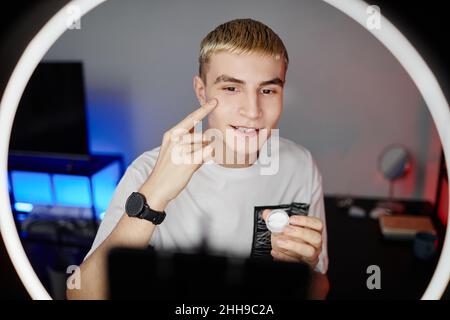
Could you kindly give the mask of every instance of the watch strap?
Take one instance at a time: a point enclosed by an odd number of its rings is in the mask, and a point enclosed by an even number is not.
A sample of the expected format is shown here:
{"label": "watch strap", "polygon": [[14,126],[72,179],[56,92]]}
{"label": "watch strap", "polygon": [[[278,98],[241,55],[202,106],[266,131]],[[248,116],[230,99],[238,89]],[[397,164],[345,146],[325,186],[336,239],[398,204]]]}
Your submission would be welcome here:
{"label": "watch strap", "polygon": [[146,204],[140,217],[140,218],[145,219],[152,222],[153,224],[158,225],[162,223],[166,216],[166,213],[163,211],[161,212],[153,210],[147,205]]}

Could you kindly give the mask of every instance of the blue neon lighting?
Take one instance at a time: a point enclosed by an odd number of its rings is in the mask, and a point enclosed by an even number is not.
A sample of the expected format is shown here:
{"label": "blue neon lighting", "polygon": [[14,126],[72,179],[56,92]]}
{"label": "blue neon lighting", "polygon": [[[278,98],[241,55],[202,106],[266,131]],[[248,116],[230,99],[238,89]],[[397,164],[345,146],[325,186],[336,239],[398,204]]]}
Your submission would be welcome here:
{"label": "blue neon lighting", "polygon": [[109,204],[111,200],[115,189],[120,177],[121,170],[119,162],[116,161],[107,167],[102,170],[98,172],[92,177],[92,181],[94,193],[94,203],[96,211],[99,214],[107,209]]}
{"label": "blue neon lighting", "polygon": [[11,173],[12,187],[15,201],[19,202],[36,204],[43,205],[52,205],[53,201],[51,183],[50,175],[46,173],[42,173],[18,171],[12,171]]}
{"label": "blue neon lighting", "polygon": [[53,181],[55,196],[55,204],[63,206],[73,206],[85,208],[88,208],[92,206],[92,201],[90,191],[90,187],[89,178],[84,176],[67,175],[59,174],[55,174],[53,177]]}
{"label": "blue neon lighting", "polygon": [[104,218],[105,212],[104,211],[99,214],[98,213],[98,218],[101,222]]}
{"label": "blue neon lighting", "polygon": [[23,213],[19,213],[15,215],[17,216],[16,217],[19,222],[21,222],[25,221],[28,216],[28,214]]}
{"label": "blue neon lighting", "polygon": [[15,171],[11,172],[11,187],[16,203],[13,205],[16,211],[27,213],[33,211],[34,206],[66,206],[84,208],[92,208],[93,204],[96,213],[97,219],[102,220],[111,200],[118,182],[121,177],[121,166],[119,161],[115,161],[110,165],[97,173],[91,177],[91,184],[89,178],[90,177],[70,175]]}
{"label": "blue neon lighting", "polygon": [[33,205],[31,203],[27,203],[17,202],[14,205],[14,209],[17,211],[23,212],[27,212],[27,213],[32,211],[33,209]]}

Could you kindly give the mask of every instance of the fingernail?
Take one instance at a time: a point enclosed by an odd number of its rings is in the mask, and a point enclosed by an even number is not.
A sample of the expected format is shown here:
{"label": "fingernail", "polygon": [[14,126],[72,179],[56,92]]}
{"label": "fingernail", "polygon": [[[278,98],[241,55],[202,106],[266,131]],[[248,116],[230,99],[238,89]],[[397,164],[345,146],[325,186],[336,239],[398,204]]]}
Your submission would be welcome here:
{"label": "fingernail", "polygon": [[216,105],[217,101],[218,100],[214,98],[212,99],[209,101],[208,100],[208,104],[212,106],[215,105]]}
{"label": "fingernail", "polygon": [[277,239],[276,242],[278,246],[285,246],[287,242],[286,241],[281,239]]}

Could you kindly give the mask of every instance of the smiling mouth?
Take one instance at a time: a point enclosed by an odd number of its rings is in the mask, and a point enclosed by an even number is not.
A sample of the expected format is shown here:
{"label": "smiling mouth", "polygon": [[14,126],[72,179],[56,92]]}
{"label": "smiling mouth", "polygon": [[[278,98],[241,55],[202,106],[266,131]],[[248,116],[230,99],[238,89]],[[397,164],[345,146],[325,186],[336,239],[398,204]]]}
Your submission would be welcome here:
{"label": "smiling mouth", "polygon": [[260,129],[260,128],[249,127],[241,126],[236,126],[230,125],[230,127],[234,129],[237,133],[249,136],[257,135]]}

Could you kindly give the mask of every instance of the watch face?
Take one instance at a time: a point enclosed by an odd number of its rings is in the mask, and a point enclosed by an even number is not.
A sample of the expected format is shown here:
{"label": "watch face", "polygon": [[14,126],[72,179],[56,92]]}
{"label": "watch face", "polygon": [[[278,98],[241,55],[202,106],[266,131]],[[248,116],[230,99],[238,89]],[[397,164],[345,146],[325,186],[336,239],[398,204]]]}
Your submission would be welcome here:
{"label": "watch face", "polygon": [[125,208],[128,215],[134,217],[139,216],[143,210],[144,209],[145,201],[144,197],[140,194],[135,192],[133,192],[129,197],[126,203],[126,204]]}

